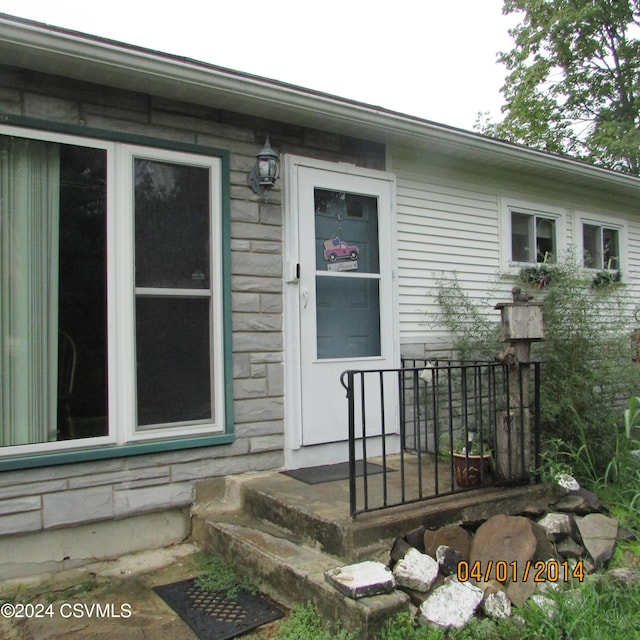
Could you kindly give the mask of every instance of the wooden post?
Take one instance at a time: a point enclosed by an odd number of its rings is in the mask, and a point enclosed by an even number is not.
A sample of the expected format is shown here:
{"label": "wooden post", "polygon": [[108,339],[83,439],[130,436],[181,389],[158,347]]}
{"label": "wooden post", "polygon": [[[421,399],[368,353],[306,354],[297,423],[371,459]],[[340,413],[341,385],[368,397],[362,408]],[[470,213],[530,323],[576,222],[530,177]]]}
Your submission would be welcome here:
{"label": "wooden post", "polygon": [[501,303],[495,306],[501,311],[503,341],[510,343],[510,347],[502,354],[504,360],[509,364],[508,383],[508,393],[505,398],[506,406],[498,415],[496,429],[497,434],[495,460],[498,475],[501,480],[516,480],[528,478],[531,464],[530,398],[529,389],[531,343],[544,339],[542,303],[529,301],[528,296],[521,294],[519,286],[512,290],[514,299],[513,303]]}

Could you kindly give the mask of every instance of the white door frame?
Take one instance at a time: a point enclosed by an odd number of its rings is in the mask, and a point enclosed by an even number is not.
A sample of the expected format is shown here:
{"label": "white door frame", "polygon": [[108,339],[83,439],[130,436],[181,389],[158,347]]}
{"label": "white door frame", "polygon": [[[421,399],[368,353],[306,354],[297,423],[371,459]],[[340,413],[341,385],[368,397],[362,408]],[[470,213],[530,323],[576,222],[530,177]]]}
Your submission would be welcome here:
{"label": "white door frame", "polygon": [[[391,200],[390,211],[384,213],[390,215],[391,269],[393,310],[398,308],[397,273],[397,248],[396,185],[395,176],[391,173],[362,168],[351,164],[329,162],[287,154],[284,159],[284,173],[283,177],[284,195],[283,242],[284,270],[284,310],[285,418],[285,467],[289,469],[347,461],[348,447],[344,442],[302,447],[302,398],[301,375],[300,318],[299,263],[298,171],[300,167],[336,172],[346,175],[386,180],[391,186]],[[399,314],[395,312],[392,324],[393,342],[392,349],[394,362],[399,366]],[[347,403],[345,394],[344,410],[347,415]],[[375,455],[373,446],[371,452]]]}

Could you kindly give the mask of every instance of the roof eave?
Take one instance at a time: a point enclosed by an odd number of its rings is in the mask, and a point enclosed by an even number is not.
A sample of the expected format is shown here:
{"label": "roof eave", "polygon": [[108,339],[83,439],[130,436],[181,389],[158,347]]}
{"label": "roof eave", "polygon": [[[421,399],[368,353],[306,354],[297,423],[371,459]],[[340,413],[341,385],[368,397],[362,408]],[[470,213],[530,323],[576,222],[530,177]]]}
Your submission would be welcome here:
{"label": "roof eave", "polygon": [[457,157],[481,155],[503,164],[526,164],[538,171],[610,188],[615,187],[640,194],[640,181],[638,177],[615,172],[582,162],[503,142],[474,133],[358,102],[176,56],[170,55],[0,14],[0,59],[16,66],[131,90],[151,93],[270,119],[307,126],[384,143],[405,146]]}

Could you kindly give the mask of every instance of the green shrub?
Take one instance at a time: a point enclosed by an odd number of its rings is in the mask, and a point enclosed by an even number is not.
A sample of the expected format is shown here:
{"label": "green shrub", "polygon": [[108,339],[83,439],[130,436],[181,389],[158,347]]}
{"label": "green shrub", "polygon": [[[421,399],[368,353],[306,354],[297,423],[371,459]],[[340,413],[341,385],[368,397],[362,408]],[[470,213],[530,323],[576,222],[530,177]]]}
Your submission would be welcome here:
{"label": "green shrub", "polygon": [[[640,446],[640,442],[628,434],[634,435],[635,427],[630,428],[629,420],[620,420],[620,424],[609,433],[609,442],[604,447],[599,440],[589,435],[581,417],[576,415],[574,421],[576,428],[576,437],[571,440],[563,440],[559,438],[546,439],[543,443],[542,448],[544,480],[552,480],[559,473],[568,473],[576,477],[581,484],[595,492],[621,523],[640,535],[640,458],[636,452]],[[624,411],[625,419],[629,414],[633,415],[633,409],[636,405],[634,397],[629,404],[630,409]]]}
{"label": "green shrub", "polygon": [[445,328],[452,336],[454,350],[460,360],[492,360],[505,347],[501,341],[501,328],[494,318],[493,305],[489,302],[490,290],[485,299],[479,300],[473,298],[463,288],[456,275],[440,278],[436,283],[435,297],[440,309],[440,313],[434,320],[434,324]]}

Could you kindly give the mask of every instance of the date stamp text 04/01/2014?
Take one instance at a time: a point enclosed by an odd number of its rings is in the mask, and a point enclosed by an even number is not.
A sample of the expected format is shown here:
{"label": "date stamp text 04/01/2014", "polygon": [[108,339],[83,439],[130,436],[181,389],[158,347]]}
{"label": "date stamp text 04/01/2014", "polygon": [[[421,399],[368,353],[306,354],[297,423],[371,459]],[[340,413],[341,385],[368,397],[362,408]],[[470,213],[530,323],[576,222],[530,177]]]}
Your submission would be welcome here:
{"label": "date stamp text 04/01/2014", "polygon": [[546,562],[542,561],[529,561],[522,563],[515,561],[510,562],[489,560],[485,564],[478,561],[471,563],[464,561],[459,562],[457,566],[457,577],[460,582],[466,582],[472,580],[479,582],[485,582],[494,579],[502,583],[524,581],[531,579],[535,582],[568,582],[572,579],[582,582],[584,578],[584,566],[582,560],[572,564],[567,561],[559,562],[552,560]]}

